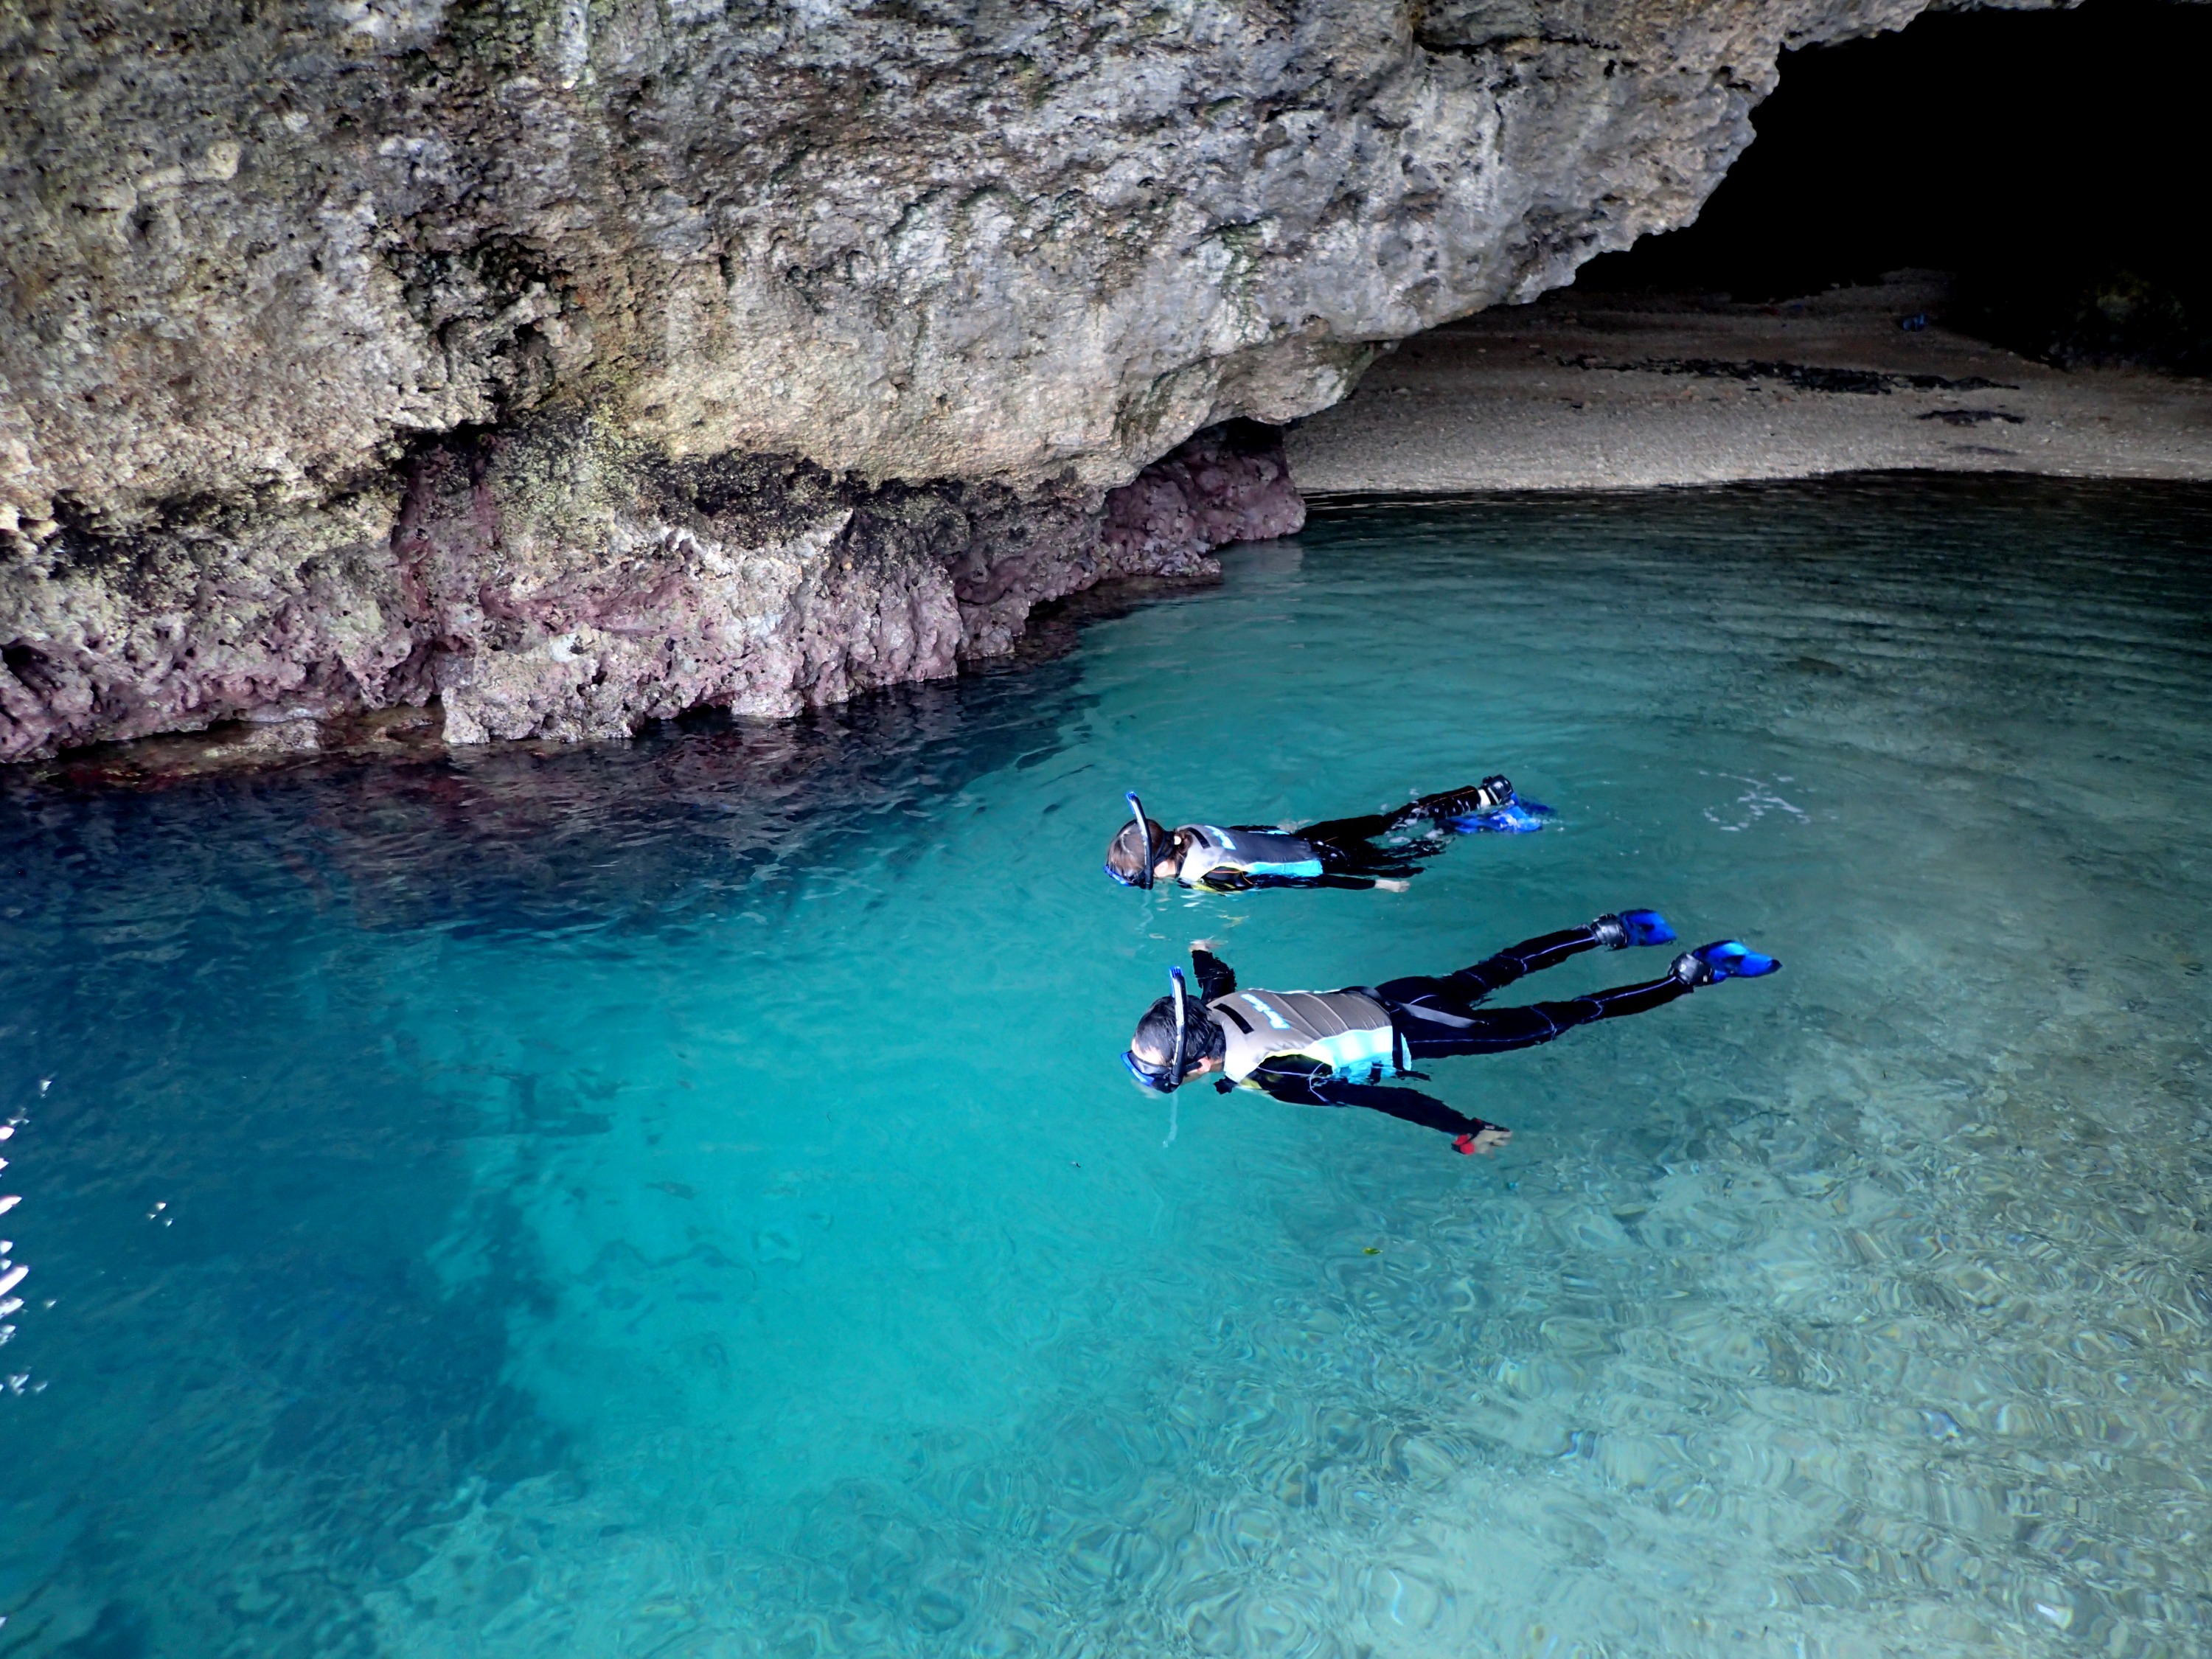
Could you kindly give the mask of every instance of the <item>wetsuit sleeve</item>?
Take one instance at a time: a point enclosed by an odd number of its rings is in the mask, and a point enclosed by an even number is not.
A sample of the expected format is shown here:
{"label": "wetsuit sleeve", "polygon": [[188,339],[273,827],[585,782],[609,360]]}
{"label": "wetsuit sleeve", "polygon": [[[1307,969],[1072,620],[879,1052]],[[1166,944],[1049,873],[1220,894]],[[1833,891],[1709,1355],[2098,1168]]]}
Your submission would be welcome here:
{"label": "wetsuit sleeve", "polygon": [[1296,1060],[1273,1060],[1255,1071],[1249,1079],[1273,1097],[1288,1103],[1364,1108],[1455,1137],[1500,1127],[1459,1112],[1433,1097],[1407,1088],[1352,1083],[1338,1079],[1316,1063],[1310,1071]]}
{"label": "wetsuit sleeve", "polygon": [[1235,991],[1237,986],[1234,970],[1211,952],[1201,949],[1194,949],[1191,955],[1200,1000],[1210,1001]]}

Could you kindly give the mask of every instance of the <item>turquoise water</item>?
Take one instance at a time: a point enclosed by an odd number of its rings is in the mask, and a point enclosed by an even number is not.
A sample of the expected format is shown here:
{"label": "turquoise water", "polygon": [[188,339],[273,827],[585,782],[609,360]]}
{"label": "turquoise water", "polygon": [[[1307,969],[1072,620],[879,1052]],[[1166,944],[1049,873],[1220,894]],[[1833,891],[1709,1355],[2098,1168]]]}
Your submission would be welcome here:
{"label": "turquoise water", "polygon": [[[27,1267],[0,1364],[0,1655],[1917,1655],[2212,1652],[2212,1099],[2207,1063],[2212,497],[2200,492],[1929,481],[1324,511],[1300,539],[1232,552],[1226,582],[1089,624],[1071,654],[792,723],[670,732],[631,745],[306,769],[124,794],[17,779],[0,788],[0,1104],[6,1258]],[[1182,946],[1207,936],[1254,985],[1327,986],[1457,967],[1502,943],[1632,903],[1662,907],[1691,940],[1741,933],[1788,966],[1523,1054],[1437,1063],[1433,1091],[1517,1132],[1494,1162],[1376,1115],[1132,1088],[1115,1057]],[[1543,835],[1463,841],[1405,892],[1141,896],[1097,873],[1127,787],[1164,818],[1306,819],[1364,810],[1499,769],[1559,813]],[[1656,953],[1582,958],[1538,981],[1547,995],[1656,972]]]}

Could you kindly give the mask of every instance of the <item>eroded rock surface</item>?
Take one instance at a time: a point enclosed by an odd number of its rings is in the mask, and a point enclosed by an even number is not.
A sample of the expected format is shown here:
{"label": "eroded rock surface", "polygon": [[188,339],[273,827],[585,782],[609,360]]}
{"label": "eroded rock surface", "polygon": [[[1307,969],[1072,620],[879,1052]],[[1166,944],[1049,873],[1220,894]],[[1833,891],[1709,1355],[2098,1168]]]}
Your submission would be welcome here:
{"label": "eroded rock surface", "polygon": [[390,494],[356,497],[308,521],[321,538],[246,514],[204,526],[166,526],[114,540],[73,531],[53,538],[5,574],[16,621],[0,680],[0,755],[17,760],[102,738],[133,737],[239,719],[295,723],[351,710],[441,701],[447,741],[622,736],[642,720],[714,705],[747,714],[782,714],[878,686],[951,675],[961,659],[1008,650],[1032,606],[1112,576],[1211,573],[1210,546],[1294,532],[1304,517],[1274,437],[1212,428],[1097,506],[1079,493],[991,483],[864,484],[796,459],[732,456],[682,461],[580,420],[538,416],[506,429],[430,444],[398,470]]}
{"label": "eroded rock surface", "polygon": [[1196,431],[1238,416],[1279,422],[1336,400],[1383,342],[1565,281],[1581,259],[1688,218],[1742,144],[1784,46],[1903,24],[1923,0],[276,0],[18,2],[0,9],[0,253],[9,284],[0,331],[0,755],[247,715],[441,696],[455,737],[609,732],[691,699],[785,708],[1006,648],[1030,603],[1121,568],[1178,568],[1213,537],[1287,525],[1283,501],[1240,518],[1228,502],[1257,478],[1188,495],[1208,465],[1191,456],[1106,497]]}

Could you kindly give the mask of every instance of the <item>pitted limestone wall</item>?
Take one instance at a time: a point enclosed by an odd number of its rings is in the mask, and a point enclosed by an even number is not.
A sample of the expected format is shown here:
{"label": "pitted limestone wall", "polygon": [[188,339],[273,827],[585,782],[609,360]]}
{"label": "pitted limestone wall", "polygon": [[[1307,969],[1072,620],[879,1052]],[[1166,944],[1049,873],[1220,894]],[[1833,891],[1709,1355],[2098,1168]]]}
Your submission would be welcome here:
{"label": "pitted limestone wall", "polygon": [[[1784,46],[1903,24],[1925,0],[931,0],[896,5],[836,0],[16,0],[0,7],[0,754],[246,714],[441,693],[457,732],[604,732],[691,695],[777,708],[1005,647],[1031,597],[1082,585],[1154,532],[1114,530],[1103,497],[1198,429],[1243,415],[1279,422],[1340,398],[1382,343],[1566,280],[1581,259],[1689,216],[1742,145]],[[418,498],[447,453],[489,462],[499,532],[460,561],[490,584],[447,604],[453,534],[423,543]],[[761,481],[759,500],[703,507],[686,483],[722,469]],[[738,542],[699,526],[737,514]]]}

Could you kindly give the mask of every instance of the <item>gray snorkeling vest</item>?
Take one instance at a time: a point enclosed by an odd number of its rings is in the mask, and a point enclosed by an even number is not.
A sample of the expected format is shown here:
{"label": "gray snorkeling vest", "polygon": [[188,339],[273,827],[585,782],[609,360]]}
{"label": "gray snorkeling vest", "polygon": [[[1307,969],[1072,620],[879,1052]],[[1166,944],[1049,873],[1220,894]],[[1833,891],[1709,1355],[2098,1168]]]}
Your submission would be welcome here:
{"label": "gray snorkeling vest", "polygon": [[1208,1002],[1207,1010],[1223,1029],[1225,1039],[1224,1076],[1241,1085],[1267,1060],[1288,1055],[1311,1059],[1328,1066],[1334,1075],[1350,1080],[1373,1083],[1410,1069],[1411,1058],[1398,1036],[1387,1008],[1376,997],[1354,989],[1326,993],[1239,990]]}
{"label": "gray snorkeling vest", "polygon": [[1322,864],[1314,844],[1288,833],[1227,830],[1210,825],[1183,825],[1180,831],[1192,841],[1176,874],[1184,884],[1195,885],[1216,871],[1227,870],[1248,875],[1291,878],[1316,878],[1322,874]]}

